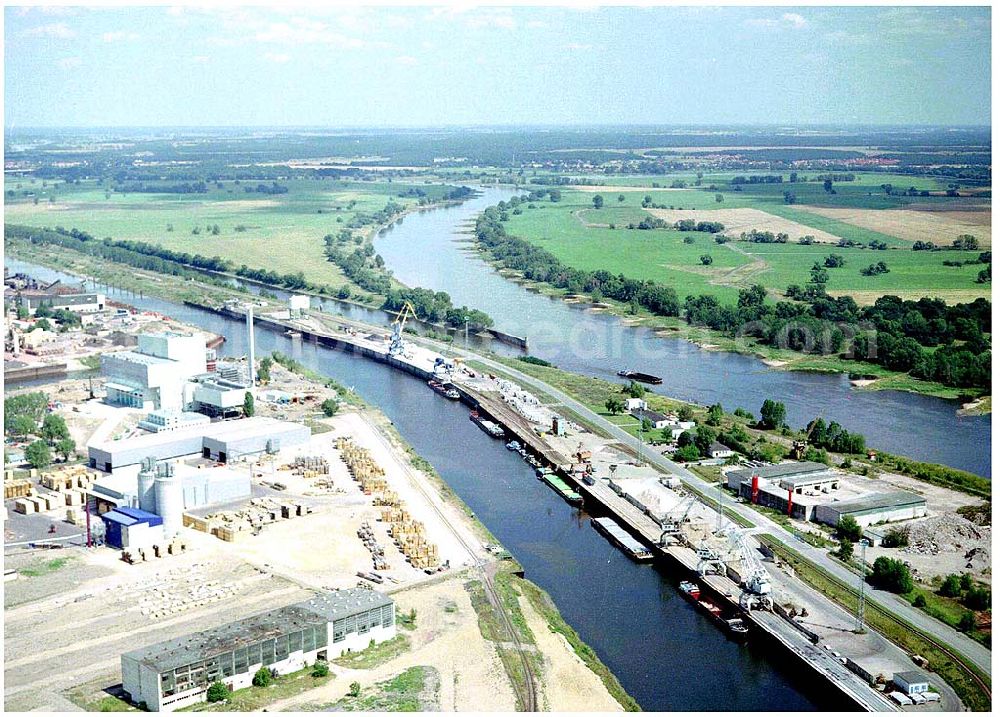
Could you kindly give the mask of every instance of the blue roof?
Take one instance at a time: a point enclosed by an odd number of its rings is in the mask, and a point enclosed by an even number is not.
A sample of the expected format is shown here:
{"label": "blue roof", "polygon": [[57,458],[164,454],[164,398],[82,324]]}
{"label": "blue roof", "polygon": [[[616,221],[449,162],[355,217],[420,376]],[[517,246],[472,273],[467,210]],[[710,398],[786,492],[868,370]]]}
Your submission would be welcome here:
{"label": "blue roof", "polygon": [[155,514],[135,508],[125,507],[119,507],[102,515],[102,519],[107,520],[128,526],[140,523],[146,523],[152,526],[162,525],[162,518]]}

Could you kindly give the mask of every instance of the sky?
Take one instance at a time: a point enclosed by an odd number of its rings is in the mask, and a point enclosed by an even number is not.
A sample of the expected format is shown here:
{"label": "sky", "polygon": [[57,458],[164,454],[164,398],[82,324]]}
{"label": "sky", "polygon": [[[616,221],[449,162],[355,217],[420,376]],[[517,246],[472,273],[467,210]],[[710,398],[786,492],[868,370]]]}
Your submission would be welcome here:
{"label": "sky", "polygon": [[948,7],[727,7],[661,8],[485,7],[461,10],[445,7],[332,7],[321,9],[286,4],[272,7],[6,7],[5,12],[5,128],[55,126],[253,126],[404,127],[541,124],[899,124],[990,125],[990,8]]}

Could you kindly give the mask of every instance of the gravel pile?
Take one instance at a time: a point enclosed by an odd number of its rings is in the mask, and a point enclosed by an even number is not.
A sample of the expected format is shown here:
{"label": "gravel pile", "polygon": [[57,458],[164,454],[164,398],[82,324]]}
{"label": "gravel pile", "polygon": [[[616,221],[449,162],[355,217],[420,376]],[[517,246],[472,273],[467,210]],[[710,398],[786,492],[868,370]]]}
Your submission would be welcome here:
{"label": "gravel pile", "polygon": [[932,555],[944,552],[961,552],[970,562],[977,563],[967,567],[978,567],[981,562],[990,563],[991,530],[989,526],[979,526],[960,516],[949,515],[932,518],[913,524],[909,527],[909,545],[903,548],[903,552]]}

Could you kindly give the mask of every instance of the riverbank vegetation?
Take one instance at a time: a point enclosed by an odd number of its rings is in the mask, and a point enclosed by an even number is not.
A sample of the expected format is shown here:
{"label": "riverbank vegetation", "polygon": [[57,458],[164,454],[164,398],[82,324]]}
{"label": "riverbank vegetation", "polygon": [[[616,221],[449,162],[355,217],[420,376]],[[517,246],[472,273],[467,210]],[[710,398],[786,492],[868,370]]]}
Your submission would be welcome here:
{"label": "riverbank vegetation", "polygon": [[871,306],[862,308],[848,296],[833,297],[826,292],[827,270],[817,264],[810,273],[807,288],[790,287],[788,291],[796,300],[772,302],[766,288],[758,283],[738,290],[736,304],[724,304],[711,294],[689,295],[681,302],[675,289],[649,279],[639,280],[602,269],[591,270],[567,266],[548,250],[506,232],[505,216],[542,198],[539,191],[487,209],[475,223],[476,242],[498,263],[532,281],[547,283],[572,295],[589,294],[594,302],[609,298],[662,317],[682,317],[688,325],[707,328],[728,337],[801,354],[847,358],[855,362],[876,364],[887,370],[908,374],[919,380],[935,382],[979,393],[988,393],[991,383],[989,338],[991,304],[982,297],[970,303],[949,306],[939,299],[903,300],[895,296],[883,296]]}

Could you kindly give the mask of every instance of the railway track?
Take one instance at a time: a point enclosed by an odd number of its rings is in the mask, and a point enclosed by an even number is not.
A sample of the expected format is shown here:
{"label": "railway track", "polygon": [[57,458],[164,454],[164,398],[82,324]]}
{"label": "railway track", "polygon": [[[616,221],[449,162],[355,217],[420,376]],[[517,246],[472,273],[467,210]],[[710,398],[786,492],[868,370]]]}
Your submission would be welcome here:
{"label": "railway track", "polygon": [[[519,637],[516,628],[504,608],[494,581],[494,577],[496,564],[488,565],[477,555],[476,551],[453,525],[449,517],[439,507],[412,468],[404,463],[403,467],[412,484],[425,499],[473,561],[475,569],[480,573],[482,583],[489,602],[500,617],[510,643],[514,645],[525,676],[523,683],[512,679],[512,685],[523,711],[531,712],[538,711],[538,694],[528,652]],[[364,419],[372,428],[379,441],[392,453],[394,449],[390,438],[365,415]]]}

